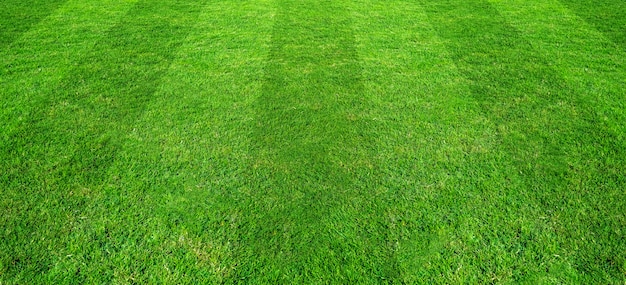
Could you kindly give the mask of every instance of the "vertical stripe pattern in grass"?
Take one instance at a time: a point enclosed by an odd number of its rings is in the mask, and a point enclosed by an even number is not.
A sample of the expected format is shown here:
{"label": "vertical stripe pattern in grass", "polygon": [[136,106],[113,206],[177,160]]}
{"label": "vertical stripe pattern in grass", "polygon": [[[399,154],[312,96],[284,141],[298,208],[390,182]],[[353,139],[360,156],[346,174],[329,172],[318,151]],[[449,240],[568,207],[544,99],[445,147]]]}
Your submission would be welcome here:
{"label": "vertical stripe pattern in grass", "polygon": [[[530,257],[544,264],[545,271],[523,266],[509,266],[490,262],[488,272],[496,273],[497,278],[520,280],[578,280],[587,274],[599,261],[589,257],[576,255],[577,240],[593,239],[597,235],[601,235],[609,248],[624,248],[619,243],[615,245],[617,231],[609,230],[623,219],[618,216],[608,220],[595,215],[579,218],[581,212],[609,213],[614,209],[624,207],[615,199],[607,209],[602,205],[603,195],[615,196],[623,183],[614,173],[613,159],[602,159],[603,152],[608,151],[611,157],[620,157],[618,148],[623,143],[614,137],[613,130],[597,131],[603,128],[586,109],[590,104],[583,89],[571,84],[583,77],[570,73],[576,65],[554,65],[552,60],[560,54],[538,52],[535,48],[538,41],[529,41],[523,32],[512,26],[494,6],[502,4],[485,1],[447,1],[434,3],[424,1],[423,5],[429,13],[429,17],[448,46],[461,71],[471,82],[472,96],[480,103],[484,113],[496,124],[501,149],[507,153],[505,159],[515,166],[515,175],[523,180],[523,184],[502,194],[510,201],[526,197],[514,204],[528,206],[538,215],[527,217],[530,227],[522,228],[522,236],[505,227],[486,237],[491,244],[506,242],[510,237],[521,242],[519,254],[529,250]],[[619,270],[619,264],[609,260],[603,270],[610,269],[615,275]],[[596,107],[598,111],[615,103],[609,102]],[[532,9],[530,5],[515,8],[515,10]],[[512,208],[521,215],[527,211]],[[577,58],[567,58],[568,62],[575,62]],[[490,255],[488,248],[481,256]],[[604,249],[596,253],[603,257]],[[581,176],[582,171],[588,173],[587,177]],[[555,17],[541,17],[553,21]],[[537,33],[540,29],[525,32]],[[568,37],[567,42],[576,41]]]}
{"label": "vertical stripe pattern in grass", "polygon": [[[97,252],[99,262],[88,267],[93,273],[118,263],[118,280],[126,280],[131,277],[141,283],[166,282],[189,284],[222,284],[233,276],[235,267],[240,263],[232,254],[236,247],[237,234],[238,200],[230,198],[245,184],[247,165],[249,124],[254,116],[253,107],[263,85],[263,69],[267,54],[274,8],[271,1],[215,1],[206,6],[193,24],[193,28],[174,53],[174,59],[164,76],[160,78],[154,97],[129,131],[123,135],[125,139],[110,168],[102,194],[91,202],[91,211],[87,214],[94,220],[72,236],[76,240],[88,245],[90,236],[95,236],[102,244],[89,247],[89,252]],[[75,248],[69,252],[77,260],[85,259],[84,250]]]}
{"label": "vertical stripe pattern in grass", "polygon": [[[626,170],[619,166],[626,158],[626,104],[626,77],[622,76],[626,68],[626,54],[592,26],[583,21],[558,1],[511,1],[506,3],[496,2],[492,3],[510,23],[523,32],[523,37],[530,42],[537,53],[545,58],[546,65],[552,66],[563,82],[563,90],[555,90],[555,94],[561,93],[563,97],[560,103],[569,105],[572,125],[581,126],[565,136],[554,136],[558,146],[568,153],[566,160],[569,168],[560,178],[559,197],[550,199],[549,207],[556,208],[559,216],[567,218],[568,222],[562,224],[563,228],[576,238],[563,241],[565,249],[584,248],[580,253],[571,254],[577,268],[587,276],[604,274],[609,279],[620,275],[620,262],[626,262],[626,243],[614,243],[622,239],[619,228],[623,227],[626,217],[626,202],[619,197],[623,195],[623,187],[626,183]],[[598,239],[598,246],[591,246],[580,241]],[[571,209],[588,213],[583,216],[573,213]],[[612,215],[613,211],[622,214]]]}
{"label": "vertical stripe pattern in grass", "polygon": [[344,6],[334,1],[279,1],[263,92],[258,99],[250,149],[251,166],[248,189],[241,193],[246,202],[242,207],[239,247],[240,264],[236,277],[255,282],[303,282],[316,281],[353,282],[373,277],[388,278],[394,274],[393,262],[388,262],[386,245],[380,235],[381,230],[376,223],[379,213],[375,183],[376,153],[368,113],[368,98],[363,96],[359,60],[356,53],[350,17]]}
{"label": "vertical stripe pattern in grass", "polygon": [[626,142],[624,20],[621,1],[553,0],[236,0],[196,1],[188,0],[25,0],[0,3],[0,57],[0,284],[75,283],[348,284],[565,283],[623,283],[626,270],[626,198]]}

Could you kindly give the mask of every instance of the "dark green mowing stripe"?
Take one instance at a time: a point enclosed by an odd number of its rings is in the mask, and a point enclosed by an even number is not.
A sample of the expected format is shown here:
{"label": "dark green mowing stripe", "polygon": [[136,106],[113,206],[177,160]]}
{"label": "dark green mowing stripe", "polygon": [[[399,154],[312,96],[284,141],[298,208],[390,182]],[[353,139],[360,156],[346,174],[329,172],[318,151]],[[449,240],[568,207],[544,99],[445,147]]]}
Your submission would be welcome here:
{"label": "dark green mowing stripe", "polygon": [[240,261],[232,280],[245,280],[249,282],[299,282],[306,283],[323,278],[327,282],[353,282],[376,279],[392,279],[397,272],[384,239],[384,226],[379,223],[383,206],[377,204],[373,191],[376,186],[376,149],[373,143],[375,136],[369,125],[373,123],[368,117],[368,98],[363,96],[358,55],[355,50],[351,19],[344,6],[333,1],[310,0],[306,1],[278,1],[279,6],[273,33],[273,42],[267,64],[265,85],[257,103],[250,148],[251,163],[248,178],[249,196],[241,192],[242,203],[237,256]]}

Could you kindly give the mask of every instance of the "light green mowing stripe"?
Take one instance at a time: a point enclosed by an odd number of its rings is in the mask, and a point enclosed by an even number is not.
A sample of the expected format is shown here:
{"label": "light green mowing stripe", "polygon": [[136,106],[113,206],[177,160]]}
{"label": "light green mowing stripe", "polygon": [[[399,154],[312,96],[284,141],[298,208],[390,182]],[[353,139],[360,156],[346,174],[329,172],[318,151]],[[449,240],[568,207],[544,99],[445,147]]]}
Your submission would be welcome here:
{"label": "light green mowing stripe", "polygon": [[356,52],[351,17],[343,3],[335,1],[314,1],[277,1],[278,9],[272,35],[272,45],[267,64],[263,92],[256,102],[256,114],[250,139],[250,168],[246,174],[247,186],[231,198],[239,203],[240,218],[236,221],[239,236],[236,249],[238,264],[231,282],[242,281],[253,283],[376,283],[395,278],[398,272],[392,253],[392,245],[385,240],[384,201],[379,199],[380,190],[376,145],[375,122],[372,116],[370,98],[364,96],[359,59]]}
{"label": "light green mowing stripe", "polygon": [[[2,227],[9,230],[1,232],[0,255],[2,278],[18,283],[47,282],[56,283],[71,279],[79,283],[100,283],[134,278],[128,274],[131,265],[148,266],[140,261],[117,255],[119,239],[133,242],[132,237],[140,234],[124,232],[126,236],[114,235],[119,228],[125,229],[128,225],[115,219],[94,220],[89,214],[96,208],[110,214],[137,215],[120,209],[118,204],[90,204],[102,195],[108,178],[108,168],[116,157],[123,139],[122,135],[130,131],[134,122],[152,98],[159,80],[171,63],[174,53],[194,24],[203,4],[192,1],[141,1],[103,35],[91,50],[66,56],[83,56],[65,75],[60,82],[44,90],[41,99],[22,104],[34,106],[37,117],[25,121],[5,143],[7,150],[2,152],[3,169],[9,169],[3,174],[2,187],[8,193],[2,197]],[[117,263],[103,263],[110,259]],[[97,231],[85,231],[91,227]]]}
{"label": "light green mowing stripe", "polygon": [[234,259],[231,252],[238,246],[236,225],[240,216],[236,196],[245,184],[243,173],[247,168],[248,137],[254,113],[252,107],[261,91],[273,16],[273,3],[266,1],[216,1],[207,5],[195,21],[191,31],[174,53],[175,58],[164,76],[158,80],[156,90],[141,117],[121,138],[124,142],[107,172],[109,176],[101,194],[90,202],[86,216],[91,221],[83,226],[83,231],[71,235],[78,245],[67,250],[73,257],[58,265],[59,269],[77,267],[88,271],[87,275],[97,275],[112,269],[115,274],[113,280],[123,282],[131,280],[141,283],[167,282],[193,284],[203,283],[216,284],[232,277],[234,269],[241,261]]}
{"label": "light green mowing stripe", "polygon": [[454,64],[448,57],[445,47],[435,33],[421,7],[410,1],[354,1],[350,7],[354,16],[355,36],[362,68],[363,95],[371,100],[371,111],[377,123],[378,174],[381,180],[378,191],[383,193],[378,199],[386,205],[380,221],[386,225],[385,235],[386,241],[393,250],[393,256],[399,272],[393,282],[406,284],[461,281],[468,281],[468,277],[461,273],[469,267],[447,255],[447,250],[462,251],[464,239],[452,230],[464,222],[463,212],[470,204],[472,192],[476,190],[461,184],[464,180],[458,176],[463,171],[470,156],[493,151],[493,136],[490,124],[480,113],[473,110],[476,106],[468,95],[467,82],[459,73]]}
{"label": "light green mowing stripe", "polygon": [[[496,123],[481,109],[480,101],[472,95],[471,80],[467,79],[451,58],[455,54],[447,49],[446,41],[437,34],[422,6],[408,1],[374,2],[368,6],[363,1],[355,3],[359,27],[357,34],[366,90],[378,105],[379,119],[386,128],[380,129],[379,151],[385,162],[385,184],[389,206],[386,218],[389,222],[388,236],[396,245],[396,257],[401,269],[401,281],[410,284],[421,283],[474,283],[510,279],[516,265],[534,262],[531,256],[520,255],[511,259],[541,224],[536,218],[541,211],[535,203],[524,204],[516,191],[525,186],[508,155],[501,147]],[[545,255],[554,250],[547,248]]]}
{"label": "light green mowing stripe", "polygon": [[623,224],[623,216],[614,214],[615,209],[623,209],[623,203],[610,197],[616,197],[624,187],[623,176],[615,175],[625,168],[619,147],[623,144],[609,133],[598,131],[604,127],[596,123],[586,110],[593,107],[583,96],[587,91],[581,86],[571,86],[568,78],[548,59],[549,55],[534,48],[536,43],[507,22],[488,1],[452,1],[422,2],[431,20],[463,75],[471,81],[472,96],[480,103],[486,116],[496,124],[501,150],[506,152],[505,159],[513,164],[524,184],[500,193],[513,207],[496,209],[484,214],[494,217],[503,216],[518,217],[520,228],[500,223],[491,225],[493,232],[478,238],[484,246],[472,250],[477,258],[465,258],[475,264],[480,264],[487,280],[542,282],[573,282],[583,280],[587,283],[617,281],[622,263],[614,259],[624,245],[619,236],[619,224]]}
{"label": "light green mowing stripe", "polygon": [[[580,192],[577,199],[567,206],[585,209],[585,215],[575,215],[566,227],[571,230],[576,230],[578,226],[594,221],[581,234],[585,239],[574,239],[567,241],[569,247],[578,251],[574,254],[580,271],[592,276],[588,281],[605,280],[624,281],[626,277],[626,242],[623,238],[623,229],[626,225],[626,166],[626,53],[594,28],[575,15],[558,1],[515,1],[501,2],[493,1],[493,4],[512,25],[520,30],[536,51],[559,73],[563,80],[566,98],[561,101],[565,105],[568,100],[582,102],[575,107],[576,120],[584,121],[590,126],[582,131],[589,137],[579,140],[580,148],[568,156],[579,158],[577,162],[571,162],[569,166],[573,173],[573,183],[567,187]],[[594,244],[586,243],[586,239],[597,240]],[[580,177],[582,173],[586,173],[587,177]]]}

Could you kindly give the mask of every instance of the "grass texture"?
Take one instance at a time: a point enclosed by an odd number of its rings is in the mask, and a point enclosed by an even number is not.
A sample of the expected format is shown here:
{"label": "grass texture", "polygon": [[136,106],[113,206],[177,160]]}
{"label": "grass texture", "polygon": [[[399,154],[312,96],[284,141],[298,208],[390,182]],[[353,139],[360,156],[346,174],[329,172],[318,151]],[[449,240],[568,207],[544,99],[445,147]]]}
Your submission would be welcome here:
{"label": "grass texture", "polygon": [[0,5],[0,284],[204,283],[215,284],[448,284],[452,283],[619,284],[626,282],[626,7],[623,1],[607,0],[413,0],[245,0],[241,1],[141,0],[5,0]]}

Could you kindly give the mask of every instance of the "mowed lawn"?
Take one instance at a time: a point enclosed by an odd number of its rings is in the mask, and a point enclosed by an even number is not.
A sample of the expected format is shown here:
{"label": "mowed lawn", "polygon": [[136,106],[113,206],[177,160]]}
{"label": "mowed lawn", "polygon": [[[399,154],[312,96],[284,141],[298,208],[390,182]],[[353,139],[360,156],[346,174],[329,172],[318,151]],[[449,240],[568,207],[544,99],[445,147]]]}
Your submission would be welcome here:
{"label": "mowed lawn", "polygon": [[291,284],[403,284],[434,283],[623,284],[626,280],[626,3],[622,0],[220,0],[2,0],[0,8],[0,284],[206,283]]}

